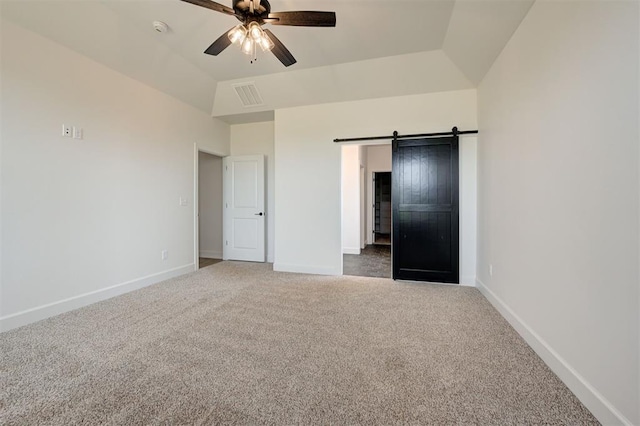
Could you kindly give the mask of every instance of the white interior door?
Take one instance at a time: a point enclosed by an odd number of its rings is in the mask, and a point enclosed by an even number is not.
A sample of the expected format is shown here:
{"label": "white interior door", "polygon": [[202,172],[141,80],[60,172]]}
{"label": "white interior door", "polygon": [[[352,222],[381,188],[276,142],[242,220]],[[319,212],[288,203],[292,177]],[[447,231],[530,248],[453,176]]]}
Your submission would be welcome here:
{"label": "white interior door", "polygon": [[244,156],[225,157],[223,161],[224,207],[224,235],[223,258],[227,260],[237,260],[261,262],[265,262],[265,224],[264,193],[265,189],[264,166],[264,156],[260,155]]}

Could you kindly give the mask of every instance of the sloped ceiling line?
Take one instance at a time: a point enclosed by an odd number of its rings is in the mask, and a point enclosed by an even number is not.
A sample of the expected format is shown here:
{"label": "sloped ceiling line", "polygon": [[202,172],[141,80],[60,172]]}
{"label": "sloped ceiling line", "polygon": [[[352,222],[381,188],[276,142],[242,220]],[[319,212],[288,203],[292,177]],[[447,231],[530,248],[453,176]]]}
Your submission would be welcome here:
{"label": "sloped ceiling line", "polygon": [[[1,17],[61,44],[111,68],[224,120],[263,119],[274,109],[305,105],[464,89],[477,86],[530,8],[534,0],[393,0],[328,0],[322,2],[322,9],[336,11],[337,28],[274,27],[273,31],[298,59],[298,63],[286,70],[272,55],[259,53],[258,61],[252,65],[238,49],[228,49],[215,57],[202,53],[212,41],[236,24],[234,18],[179,1],[130,0],[125,2],[101,0],[66,0],[43,1],[3,0],[0,4]],[[256,108],[243,108],[235,95],[229,97],[231,85],[249,79],[256,81],[264,100],[264,105]],[[318,9],[308,0],[271,0],[273,11]],[[157,34],[150,24],[156,20],[167,22],[170,32]]]}

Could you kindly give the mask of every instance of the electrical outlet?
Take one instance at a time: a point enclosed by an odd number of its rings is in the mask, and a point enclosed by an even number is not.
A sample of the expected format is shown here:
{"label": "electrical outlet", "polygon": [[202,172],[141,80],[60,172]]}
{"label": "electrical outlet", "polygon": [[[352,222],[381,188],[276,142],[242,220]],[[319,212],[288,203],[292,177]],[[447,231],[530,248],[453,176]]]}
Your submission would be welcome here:
{"label": "electrical outlet", "polygon": [[489,266],[489,275],[492,276],[493,276],[493,267],[491,263]]}
{"label": "electrical outlet", "polygon": [[162,250],[161,253],[161,259],[163,260],[167,260],[168,258],[168,251],[166,250]]}
{"label": "electrical outlet", "polygon": [[71,137],[72,135],[72,130],[71,126],[68,126],[63,124],[62,127],[62,136],[65,137]]}
{"label": "electrical outlet", "polygon": [[179,205],[182,206],[187,206],[188,204],[188,199],[184,197],[180,197],[179,200]]}

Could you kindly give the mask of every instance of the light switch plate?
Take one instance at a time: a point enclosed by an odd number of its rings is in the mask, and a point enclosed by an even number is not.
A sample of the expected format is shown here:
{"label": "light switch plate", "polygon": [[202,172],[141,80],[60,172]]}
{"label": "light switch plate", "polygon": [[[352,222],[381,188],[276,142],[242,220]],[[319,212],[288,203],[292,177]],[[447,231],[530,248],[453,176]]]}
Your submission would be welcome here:
{"label": "light switch plate", "polygon": [[75,127],[75,125],[72,129],[74,139],[83,139],[83,129],[79,127]]}

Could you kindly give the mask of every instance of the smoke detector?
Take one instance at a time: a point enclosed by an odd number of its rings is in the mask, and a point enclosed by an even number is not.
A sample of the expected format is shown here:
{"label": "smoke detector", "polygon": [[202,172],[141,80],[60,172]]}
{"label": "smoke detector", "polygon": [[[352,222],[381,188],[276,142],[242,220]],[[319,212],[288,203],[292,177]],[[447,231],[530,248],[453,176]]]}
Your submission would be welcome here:
{"label": "smoke detector", "polygon": [[160,33],[164,33],[167,32],[169,28],[167,24],[161,21],[155,21],[152,23],[154,30]]}

